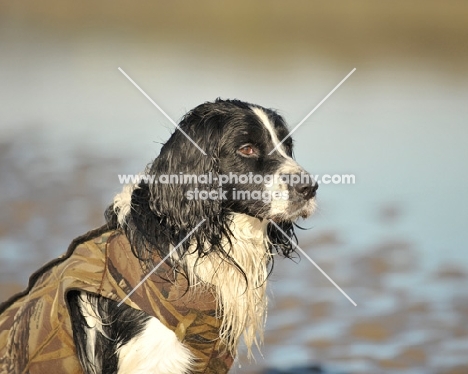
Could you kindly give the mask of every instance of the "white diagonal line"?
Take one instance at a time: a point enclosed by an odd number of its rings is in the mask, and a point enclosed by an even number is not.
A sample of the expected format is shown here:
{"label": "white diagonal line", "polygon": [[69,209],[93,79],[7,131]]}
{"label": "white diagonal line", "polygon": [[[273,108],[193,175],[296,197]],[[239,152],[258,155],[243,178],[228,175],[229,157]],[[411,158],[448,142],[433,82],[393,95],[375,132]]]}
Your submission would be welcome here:
{"label": "white diagonal line", "polygon": [[169,253],[169,254],[164,257],[142,280],[119,302],[118,307],[128,299],[146,280],[174,253],[175,249],[176,250],[195,232],[202,223],[206,221],[206,219],[203,219],[202,221],[198,223],[196,227],[187,234],[182,240],[182,241],[177,244]]}
{"label": "white diagonal line", "polygon": [[280,227],[272,220],[270,218],[270,221],[277,229],[281,231],[284,236],[292,243],[294,247],[300,251],[321,273],[343,294],[354,306],[358,306],[357,305],[340,287],[322,270],[319,265],[318,265],[308,256],[306,252],[301,249]]}
{"label": "white diagonal line", "polygon": [[118,68],[118,69],[136,88],[155,106],[173,125],[186,136],[188,140],[192,142],[205,156],[207,154],[206,153],[187,133],[180,128],[176,122],[170,118],[168,114],[149,96],[142,88],[119,67]]}
{"label": "white diagonal line", "polygon": [[353,74],[356,69],[355,67],[336,87],[315,106],[306,116],[303,120],[290,131],[288,135],[281,140],[269,153],[268,155],[270,155],[287,139],[315,112],[337,89]]}

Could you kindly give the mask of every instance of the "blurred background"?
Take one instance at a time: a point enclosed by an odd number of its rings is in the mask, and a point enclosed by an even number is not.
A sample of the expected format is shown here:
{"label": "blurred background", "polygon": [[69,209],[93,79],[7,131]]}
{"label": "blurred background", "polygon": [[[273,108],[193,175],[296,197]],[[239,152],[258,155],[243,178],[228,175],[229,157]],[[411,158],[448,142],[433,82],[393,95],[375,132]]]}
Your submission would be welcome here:
{"label": "blurred background", "polygon": [[121,188],[117,174],[138,173],[156,156],[174,127],[116,68],[121,67],[175,120],[198,104],[218,97],[239,99],[278,109],[293,128],[355,67],[356,71],[294,134],[296,159],[313,174],[355,174],[355,185],[322,185],[318,191],[319,209],[315,216],[299,224],[309,229],[299,233],[299,244],[357,304],[355,308],[307,259],[277,260],[270,288],[271,300],[264,347],[252,363],[241,354],[232,373],[288,372],[293,367],[322,368],[329,373],[468,373],[468,207],[467,192],[468,80],[468,1],[321,2],[307,1],[126,1],[46,1],[36,2],[0,1],[0,302],[25,287],[30,274],[42,264],[64,252],[73,238],[104,222],[103,211]]}

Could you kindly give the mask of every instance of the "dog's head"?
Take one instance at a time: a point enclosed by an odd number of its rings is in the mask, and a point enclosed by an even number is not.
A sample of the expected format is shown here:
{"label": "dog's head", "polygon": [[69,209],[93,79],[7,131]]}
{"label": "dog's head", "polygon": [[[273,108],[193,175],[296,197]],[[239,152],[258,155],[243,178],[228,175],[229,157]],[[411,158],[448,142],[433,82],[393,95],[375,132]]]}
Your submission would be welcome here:
{"label": "dog's head", "polygon": [[219,100],[203,104],[185,114],[178,128],[163,146],[159,156],[147,168],[144,179],[137,186],[128,186],[115,198],[110,219],[118,220],[130,240],[134,254],[141,260],[156,265],[153,259],[169,258],[175,268],[185,274],[190,284],[209,284],[214,286],[219,308],[223,315],[220,337],[233,353],[236,349],[239,338],[243,333],[248,350],[257,340],[256,333],[261,337],[266,309],[265,282],[273,264],[273,250],[289,257],[294,250],[294,223],[297,218],[310,216],[314,208],[314,199],[317,186],[310,176],[293,158],[293,144],[284,121],[275,111],[236,100]]}
{"label": "dog's head", "polygon": [[292,157],[293,143],[283,119],[275,111],[237,101],[219,102],[225,109],[224,120],[214,122],[220,124],[222,136],[219,146],[219,179],[223,184],[223,188],[227,193],[228,199],[225,206],[234,212],[243,213],[265,220],[270,219],[279,223],[290,223],[296,220],[299,216],[306,217],[310,215],[314,207],[314,198],[317,187],[311,177]]}
{"label": "dog's head", "polygon": [[[196,242],[199,254],[219,248],[223,236],[229,236],[229,221],[234,213],[245,214],[265,222],[272,220],[276,225],[270,223],[267,230],[272,248],[288,256],[293,250],[289,239],[277,229],[276,224],[289,236],[294,237],[293,224],[297,218],[310,216],[314,208],[317,185],[312,178],[293,158],[293,143],[283,118],[273,110],[236,100],[218,100],[197,106],[186,114],[180,122],[179,127],[162,147],[160,154],[146,170],[149,180],[142,181],[131,193],[131,209],[125,208],[120,199],[114,207],[119,213],[120,220],[127,220],[150,246],[157,246],[161,255],[167,254],[170,245],[175,246],[195,227],[204,219],[203,224],[194,234],[191,243]],[[183,257],[186,244],[178,254]]]}

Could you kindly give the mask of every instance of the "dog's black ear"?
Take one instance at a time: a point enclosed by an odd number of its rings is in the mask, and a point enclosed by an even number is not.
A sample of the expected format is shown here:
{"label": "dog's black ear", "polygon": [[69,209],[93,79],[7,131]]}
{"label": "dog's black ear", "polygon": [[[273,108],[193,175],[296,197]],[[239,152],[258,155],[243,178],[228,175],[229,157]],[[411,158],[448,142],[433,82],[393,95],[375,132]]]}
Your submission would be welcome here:
{"label": "dog's black ear", "polygon": [[[163,145],[160,154],[148,168],[147,173],[154,181],[142,184],[132,192],[132,222],[137,230],[144,238],[151,249],[157,251],[160,256],[166,256],[171,249],[179,244],[192,230],[196,229],[177,251],[181,259],[190,244],[195,243],[200,256],[219,247],[223,236],[228,238],[229,230],[227,213],[223,210],[222,201],[213,194],[209,198],[206,193],[218,190],[218,167],[220,143],[222,138],[222,119],[215,116],[205,117],[189,112],[182,121],[179,129],[174,132],[167,143]],[[139,252],[138,257],[145,259],[150,258]],[[141,247],[137,242],[135,248]]]}

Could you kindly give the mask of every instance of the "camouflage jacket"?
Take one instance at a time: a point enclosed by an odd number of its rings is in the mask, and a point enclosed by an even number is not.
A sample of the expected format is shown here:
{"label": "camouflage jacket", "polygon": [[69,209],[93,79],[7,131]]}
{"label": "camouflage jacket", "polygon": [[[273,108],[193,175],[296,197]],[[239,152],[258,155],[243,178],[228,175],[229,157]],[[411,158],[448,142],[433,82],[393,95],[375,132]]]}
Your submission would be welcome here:
{"label": "camouflage jacket", "polygon": [[[68,373],[82,373],[74,345],[66,295],[69,290],[83,290],[120,302],[142,280],[146,273],[137,258],[133,255],[129,241],[120,230],[111,230],[105,225],[74,240],[65,255],[48,263],[31,276],[29,286],[25,291],[14,296],[0,306],[0,373]],[[154,316],[175,333],[177,337],[194,355],[197,365],[193,373],[227,373],[234,360],[219,339],[220,320],[215,314],[216,302],[210,290],[194,292],[187,290],[187,284],[184,277],[172,271],[168,265],[162,264],[124,303]]]}

